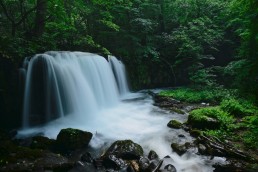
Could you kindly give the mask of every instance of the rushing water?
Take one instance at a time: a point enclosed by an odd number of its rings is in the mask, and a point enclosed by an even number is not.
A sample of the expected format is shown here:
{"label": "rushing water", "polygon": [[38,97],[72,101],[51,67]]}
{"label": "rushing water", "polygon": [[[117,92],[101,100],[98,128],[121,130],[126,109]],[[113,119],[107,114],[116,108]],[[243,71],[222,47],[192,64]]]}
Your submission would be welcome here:
{"label": "rushing water", "polygon": [[[180,156],[173,152],[170,146],[173,143],[180,143],[191,142],[193,138],[182,129],[171,129],[166,126],[170,119],[176,119],[182,122],[186,121],[188,115],[183,115],[169,112],[154,106],[152,98],[147,94],[143,92],[139,93],[129,93],[125,76],[123,64],[114,57],[109,58],[111,64],[108,64],[107,60],[100,56],[88,53],[74,52],[48,52],[44,54],[37,55],[31,59],[26,61],[25,70],[26,80],[24,106],[24,129],[20,131],[20,135],[29,135],[35,133],[42,133],[48,137],[55,138],[61,129],[70,127],[89,131],[95,134],[90,143],[91,148],[98,150],[109,145],[115,140],[130,139],[139,144],[143,147],[146,153],[151,150],[155,150],[161,158],[169,154],[173,160],[172,164],[176,167],[179,172],[206,172],[213,171],[212,164],[215,160],[219,161],[222,159],[209,160],[209,157],[196,155],[196,150],[192,150]],[[34,118],[40,118],[39,122]],[[180,134],[186,137],[179,137]]]}

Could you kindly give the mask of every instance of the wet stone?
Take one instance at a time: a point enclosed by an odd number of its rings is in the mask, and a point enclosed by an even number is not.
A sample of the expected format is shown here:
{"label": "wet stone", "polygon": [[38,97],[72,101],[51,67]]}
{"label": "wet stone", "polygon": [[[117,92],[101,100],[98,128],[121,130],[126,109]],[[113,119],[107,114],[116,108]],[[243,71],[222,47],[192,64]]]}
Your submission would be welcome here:
{"label": "wet stone", "polygon": [[150,163],[148,158],[144,157],[142,157],[142,159],[141,157],[139,161],[140,169],[144,171],[145,170],[148,168],[149,164]]}
{"label": "wet stone", "polygon": [[148,159],[150,160],[157,159],[159,158],[156,152],[152,150],[151,150],[148,155]]}
{"label": "wet stone", "polygon": [[176,168],[172,165],[170,164],[169,164],[165,166],[163,172],[177,172]]}
{"label": "wet stone", "polygon": [[89,163],[92,163],[93,161],[93,159],[90,153],[88,152],[87,152],[81,156],[81,161]]}

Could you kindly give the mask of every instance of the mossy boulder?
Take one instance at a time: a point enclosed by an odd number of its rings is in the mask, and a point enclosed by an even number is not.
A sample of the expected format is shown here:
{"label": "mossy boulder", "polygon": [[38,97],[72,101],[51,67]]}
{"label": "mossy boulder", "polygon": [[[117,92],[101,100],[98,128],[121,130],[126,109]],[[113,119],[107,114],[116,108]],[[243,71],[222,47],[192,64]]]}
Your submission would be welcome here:
{"label": "mossy boulder", "polygon": [[111,155],[115,155],[118,159],[119,158],[126,160],[138,160],[142,155],[143,157],[143,151],[142,147],[138,144],[133,142],[134,141],[128,140],[120,140],[115,142],[108,148],[108,149],[106,153],[105,152],[104,157],[107,157]]}
{"label": "mossy boulder", "polygon": [[202,136],[202,131],[194,129],[190,131],[190,135],[193,137],[197,137],[196,138],[200,136],[201,134]]}
{"label": "mossy boulder", "polygon": [[182,123],[178,122],[180,121],[174,120],[172,120],[166,125],[171,128],[180,129],[182,127]]}
{"label": "mossy boulder", "polygon": [[72,151],[77,149],[81,149],[87,147],[93,135],[92,133],[76,129],[68,128],[66,129],[62,129],[58,135],[57,134],[56,145],[56,149],[66,152],[67,151]]}
{"label": "mossy boulder", "polygon": [[194,110],[190,112],[187,123],[193,127],[193,128],[202,129],[218,129],[223,126],[225,127],[229,124],[233,123],[234,120],[233,119],[229,114],[223,111],[218,107],[210,107],[206,108],[203,108]]}
{"label": "mossy boulder", "polygon": [[187,152],[187,149],[189,149],[191,145],[189,142],[184,143],[186,144],[181,145],[176,143],[173,143],[172,142],[171,147],[173,150],[174,151],[179,155],[181,156],[182,155]]}

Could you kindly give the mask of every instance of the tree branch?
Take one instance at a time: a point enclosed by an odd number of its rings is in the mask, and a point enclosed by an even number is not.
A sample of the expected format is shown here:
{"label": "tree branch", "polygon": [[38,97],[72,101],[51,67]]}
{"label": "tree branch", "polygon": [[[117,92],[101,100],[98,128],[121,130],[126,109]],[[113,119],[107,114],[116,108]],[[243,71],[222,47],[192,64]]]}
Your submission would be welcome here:
{"label": "tree branch", "polygon": [[15,23],[14,19],[10,16],[6,7],[3,1],[1,0],[0,0],[0,4],[3,9],[4,13],[9,20],[13,23]]}
{"label": "tree branch", "polygon": [[21,16],[21,19],[14,25],[18,26],[26,19],[29,14],[35,10],[36,10],[37,6],[38,5],[35,6],[29,10],[25,12],[23,16]]}

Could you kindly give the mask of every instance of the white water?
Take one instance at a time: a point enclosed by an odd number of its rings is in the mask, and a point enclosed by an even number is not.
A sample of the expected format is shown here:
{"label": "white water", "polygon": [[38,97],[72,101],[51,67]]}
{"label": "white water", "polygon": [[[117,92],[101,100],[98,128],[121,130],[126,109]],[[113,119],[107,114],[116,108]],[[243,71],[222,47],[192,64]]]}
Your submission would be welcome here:
{"label": "white water", "polygon": [[[93,132],[94,136],[90,143],[91,148],[100,149],[108,146],[114,141],[120,139],[130,139],[139,144],[143,147],[146,153],[151,150],[155,150],[161,158],[167,155],[171,156],[173,160],[172,164],[176,167],[178,172],[207,172],[214,171],[210,164],[215,161],[210,161],[208,157],[196,155],[194,150],[185,154],[181,157],[172,151],[170,146],[172,142],[180,143],[184,143],[193,139],[183,130],[178,130],[170,129],[166,126],[169,120],[176,119],[183,122],[187,119],[186,115],[175,114],[164,111],[152,105],[153,101],[147,94],[141,93],[127,93],[124,101],[119,101],[118,89],[116,85],[115,78],[110,66],[104,58],[96,55],[87,53],[53,52],[49,52],[43,55],[38,55],[29,61],[26,84],[25,99],[25,112],[24,121],[28,120],[25,124],[27,125],[34,121],[29,121],[30,112],[26,108],[30,108],[36,102],[30,101],[34,98],[30,89],[34,86],[32,77],[33,67],[36,63],[36,59],[43,57],[49,66],[45,66],[47,71],[46,75],[52,79],[51,83],[56,87],[47,87],[55,90],[48,90],[56,96],[60,95],[56,105],[65,112],[70,112],[62,115],[41,127],[29,127],[19,132],[20,136],[29,135],[35,133],[42,133],[48,137],[55,138],[61,129],[71,127]],[[179,138],[178,134],[183,134],[185,138]],[[63,105],[69,105],[68,109]],[[47,94],[46,99],[50,99]],[[46,107],[51,106],[46,103]],[[55,76],[49,76],[50,74]]]}
{"label": "white water", "polygon": [[128,85],[126,77],[126,72],[124,64],[115,57],[113,56],[109,56],[109,61],[111,65],[113,71],[116,78],[117,83],[119,90],[120,94],[122,95],[126,95],[129,91]]}
{"label": "white water", "polygon": [[107,61],[102,57],[94,54],[78,52],[47,52],[47,53],[34,56],[28,63],[26,79],[23,117],[23,125],[25,129],[35,124],[39,124],[43,122],[48,122],[54,119],[69,115],[83,116],[89,118],[89,116],[101,109],[113,106],[119,102],[119,96],[114,76],[112,71]]}

